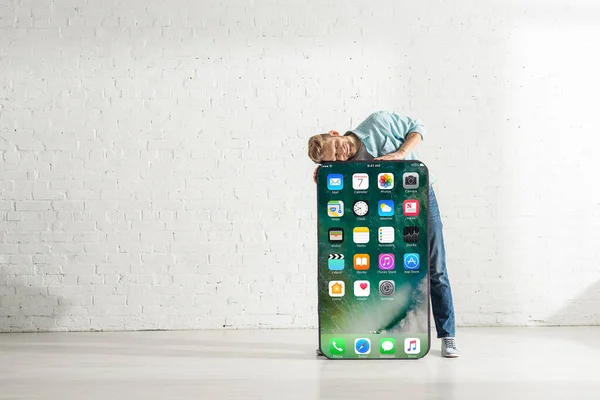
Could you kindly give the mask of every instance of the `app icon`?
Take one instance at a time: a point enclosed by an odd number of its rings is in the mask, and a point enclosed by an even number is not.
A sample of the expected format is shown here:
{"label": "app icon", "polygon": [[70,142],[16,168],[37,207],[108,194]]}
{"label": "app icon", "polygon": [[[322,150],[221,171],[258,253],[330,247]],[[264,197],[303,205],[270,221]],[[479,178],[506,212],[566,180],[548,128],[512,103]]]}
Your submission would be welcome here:
{"label": "app icon", "polygon": [[393,243],[394,241],[394,228],[392,227],[380,227],[378,233],[379,242],[382,243]]}
{"label": "app icon", "polygon": [[370,282],[366,280],[358,280],[354,282],[354,293],[356,297],[366,297],[370,295]]}
{"label": "app icon", "polygon": [[404,215],[407,216],[418,216],[419,212],[419,204],[418,200],[405,200],[403,203],[403,207]]}
{"label": "app icon", "polygon": [[378,212],[379,216],[393,216],[394,214],[394,201],[392,200],[380,200],[378,203]]}
{"label": "app icon", "polygon": [[379,289],[381,297],[382,296],[392,296],[395,292],[395,282],[391,280],[382,280],[379,285]]}
{"label": "app icon", "polygon": [[356,190],[364,190],[368,189],[369,185],[369,183],[368,174],[364,173],[354,173],[352,177],[353,189]]}
{"label": "app icon", "polygon": [[353,239],[355,243],[361,244],[368,243],[369,241],[369,229],[366,227],[357,227],[353,229]]}
{"label": "app icon", "polygon": [[394,177],[393,173],[381,173],[379,174],[378,175],[378,188],[381,189],[386,190],[393,189],[394,185]]}
{"label": "app icon", "polygon": [[371,342],[369,338],[359,338],[355,339],[355,350],[356,354],[369,354],[371,350]]}
{"label": "app icon", "polygon": [[368,270],[370,267],[370,258],[369,254],[355,254],[354,257],[354,269],[357,270]]}
{"label": "app icon", "polygon": [[406,354],[419,354],[420,352],[420,339],[418,338],[406,338],[404,342],[404,349]]}
{"label": "app icon", "polygon": [[343,254],[329,254],[328,262],[328,266],[329,270],[338,271],[340,271],[344,269],[344,262],[345,262]]}
{"label": "app icon", "polygon": [[419,240],[419,234],[420,232],[419,227],[415,226],[406,226],[403,231],[404,235],[404,241],[407,243],[417,243]]}
{"label": "app icon", "polygon": [[342,228],[329,228],[328,232],[329,242],[332,243],[342,243],[344,240],[344,232]]}
{"label": "app icon", "polygon": [[340,355],[345,353],[346,348],[346,344],[345,339],[341,338],[334,338],[330,339],[330,353],[333,355]]}
{"label": "app icon", "polygon": [[328,174],[327,179],[327,188],[330,190],[339,190],[343,189],[343,175],[339,174]]}
{"label": "app icon", "polygon": [[407,270],[415,270],[419,269],[420,265],[420,259],[419,254],[415,253],[408,253],[404,255],[404,269]]}
{"label": "app icon", "polygon": [[408,172],[410,173],[404,173],[403,176],[403,187],[406,189],[417,189],[419,186],[419,174],[417,173],[412,173]]}
{"label": "app icon", "polygon": [[369,207],[367,202],[365,201],[359,201],[355,202],[353,207],[353,211],[356,216],[364,216],[368,214]]}
{"label": "app icon", "polygon": [[396,350],[396,343],[394,338],[383,338],[381,339],[380,340],[380,354],[394,354]]}
{"label": "app icon", "polygon": [[334,201],[329,201],[327,207],[328,212],[328,216],[333,217],[342,217],[344,214],[344,206],[343,201],[337,200],[332,200]]}
{"label": "app icon", "polygon": [[393,270],[395,267],[395,258],[393,254],[389,253],[383,253],[379,255],[379,262],[378,262],[380,271],[381,270]]}
{"label": "app icon", "polygon": [[329,284],[329,295],[332,297],[343,297],[345,293],[345,285],[343,281],[330,281]]}

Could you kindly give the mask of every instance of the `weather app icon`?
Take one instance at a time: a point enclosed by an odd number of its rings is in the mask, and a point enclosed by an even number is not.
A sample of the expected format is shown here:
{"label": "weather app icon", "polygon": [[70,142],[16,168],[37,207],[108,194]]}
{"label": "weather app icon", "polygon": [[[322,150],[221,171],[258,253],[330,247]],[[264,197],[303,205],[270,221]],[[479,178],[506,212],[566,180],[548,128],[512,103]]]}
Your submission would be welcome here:
{"label": "weather app icon", "polygon": [[394,215],[394,201],[392,200],[380,200],[378,203],[378,212],[379,216],[383,216],[385,217]]}

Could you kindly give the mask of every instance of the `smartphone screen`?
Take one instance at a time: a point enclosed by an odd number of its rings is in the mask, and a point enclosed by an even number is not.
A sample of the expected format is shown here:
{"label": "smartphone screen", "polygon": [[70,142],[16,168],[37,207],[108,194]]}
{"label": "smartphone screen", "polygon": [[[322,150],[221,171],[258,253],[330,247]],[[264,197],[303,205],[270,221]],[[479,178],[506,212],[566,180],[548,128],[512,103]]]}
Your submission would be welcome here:
{"label": "smartphone screen", "polygon": [[318,193],[318,304],[320,349],[326,357],[334,359],[401,359],[422,357],[429,351],[429,281],[428,218],[429,181],[427,168],[421,161],[404,161],[327,163],[320,168],[317,179]]}

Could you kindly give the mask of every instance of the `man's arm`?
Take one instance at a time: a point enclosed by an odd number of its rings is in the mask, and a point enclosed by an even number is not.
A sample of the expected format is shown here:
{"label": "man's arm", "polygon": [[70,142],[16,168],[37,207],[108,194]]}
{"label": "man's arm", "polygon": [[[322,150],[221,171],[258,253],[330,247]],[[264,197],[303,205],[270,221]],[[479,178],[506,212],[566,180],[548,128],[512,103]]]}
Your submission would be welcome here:
{"label": "man's arm", "polygon": [[421,133],[415,132],[410,132],[407,136],[405,141],[397,151],[375,158],[375,160],[401,160],[405,158],[418,144],[422,139]]}

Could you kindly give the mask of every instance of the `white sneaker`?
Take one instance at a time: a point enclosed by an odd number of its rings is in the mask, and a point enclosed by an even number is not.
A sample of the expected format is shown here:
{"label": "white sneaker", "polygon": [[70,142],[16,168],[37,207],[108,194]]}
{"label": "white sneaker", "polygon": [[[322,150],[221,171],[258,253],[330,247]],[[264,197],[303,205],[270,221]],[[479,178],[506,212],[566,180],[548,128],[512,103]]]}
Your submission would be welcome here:
{"label": "white sneaker", "polygon": [[456,346],[455,339],[454,337],[447,337],[441,339],[442,343],[442,356],[445,357],[450,358],[454,358],[459,357],[460,353]]}

